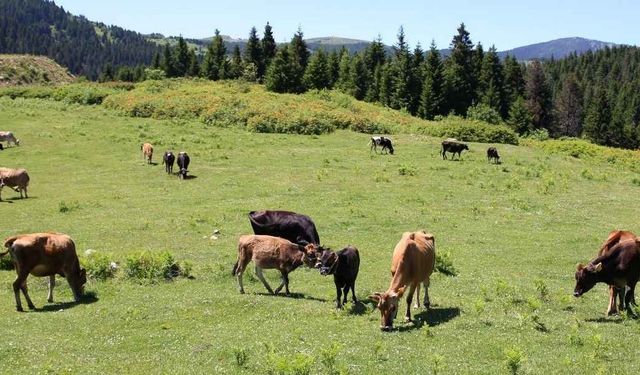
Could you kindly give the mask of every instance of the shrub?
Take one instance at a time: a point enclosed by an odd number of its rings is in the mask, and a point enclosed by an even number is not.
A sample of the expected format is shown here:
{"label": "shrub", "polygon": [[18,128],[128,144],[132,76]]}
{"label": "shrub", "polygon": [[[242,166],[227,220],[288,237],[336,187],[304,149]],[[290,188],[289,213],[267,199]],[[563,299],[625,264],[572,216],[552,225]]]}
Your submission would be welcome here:
{"label": "shrub", "polygon": [[272,351],[273,352],[268,353],[267,362],[267,374],[287,375],[291,374],[294,375],[307,375],[311,373],[312,366],[314,362],[314,358],[308,355],[301,353],[297,353],[290,357],[280,355]]}
{"label": "shrub", "polygon": [[512,348],[505,350],[505,363],[510,373],[516,375],[521,366],[523,361],[524,361],[524,357],[523,353],[520,349],[516,348]]}
{"label": "shrub", "polygon": [[96,252],[82,258],[81,259],[82,266],[86,269],[87,275],[91,278],[103,281],[109,278],[114,277],[117,270],[116,264],[112,261],[108,255],[101,253]]}
{"label": "shrub", "polygon": [[485,122],[491,124],[496,125],[501,123],[502,119],[499,112],[493,108],[485,104],[480,103],[473,106],[468,109],[467,117],[472,120],[477,120]]}
{"label": "shrub", "polygon": [[436,252],[436,260],[435,269],[436,271],[448,276],[457,276],[458,273],[453,264],[450,253],[446,251],[442,252]]}
{"label": "shrub", "polygon": [[249,359],[247,351],[243,348],[234,348],[233,351],[235,359],[235,362],[238,367],[245,367],[248,360]]}
{"label": "shrub", "polygon": [[399,174],[402,176],[415,176],[415,175],[417,172],[417,170],[415,166],[411,165],[401,165],[399,168]]}
{"label": "shrub", "polygon": [[492,143],[501,143],[517,145],[519,143],[517,134],[511,129],[503,125],[493,125],[479,121],[465,121],[455,117],[450,116],[443,120],[438,122],[422,124],[412,127],[412,131],[416,133],[442,138],[455,138],[462,141]]}
{"label": "shrub", "polygon": [[124,269],[125,274],[128,278],[146,281],[170,280],[179,276],[190,277],[191,265],[189,264],[183,267],[176,261],[171,253],[166,251],[159,253],[143,252],[130,255],[126,258]]}
{"label": "shrub", "polygon": [[539,141],[544,141],[549,139],[550,138],[549,133],[547,129],[542,128],[540,129],[536,129],[529,132],[525,135],[525,137],[531,139]]}
{"label": "shrub", "polygon": [[10,255],[7,254],[7,255],[0,257],[0,270],[13,270],[14,268],[14,264]]}
{"label": "shrub", "polygon": [[166,78],[166,74],[163,70],[159,69],[152,69],[148,68],[144,70],[146,71],[144,76],[145,80],[162,80]]}

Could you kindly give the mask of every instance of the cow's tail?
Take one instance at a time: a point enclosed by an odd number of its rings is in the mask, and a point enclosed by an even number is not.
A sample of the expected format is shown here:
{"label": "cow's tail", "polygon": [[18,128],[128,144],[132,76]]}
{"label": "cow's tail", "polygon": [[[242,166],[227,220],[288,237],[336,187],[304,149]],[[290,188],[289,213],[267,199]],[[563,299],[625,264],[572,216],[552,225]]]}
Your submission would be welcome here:
{"label": "cow's tail", "polygon": [[236,276],[236,272],[238,267],[238,263],[239,263],[237,260],[233,267],[232,272],[232,276]]}
{"label": "cow's tail", "polygon": [[0,257],[2,257],[9,253],[9,249],[18,238],[18,236],[12,236],[14,237],[10,237],[5,240],[4,247],[7,248],[7,251],[0,253]]}

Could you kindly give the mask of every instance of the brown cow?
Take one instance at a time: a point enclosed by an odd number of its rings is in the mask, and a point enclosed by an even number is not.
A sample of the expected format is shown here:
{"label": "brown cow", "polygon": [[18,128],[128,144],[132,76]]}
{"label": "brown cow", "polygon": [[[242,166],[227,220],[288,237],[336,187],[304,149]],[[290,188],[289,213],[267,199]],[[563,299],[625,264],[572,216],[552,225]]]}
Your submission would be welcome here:
{"label": "brown cow", "polygon": [[429,307],[430,303],[428,294],[429,278],[435,267],[435,243],[434,236],[423,231],[405,232],[394,250],[391,269],[392,279],[388,290],[383,293],[376,293],[369,298],[377,302],[377,307],[381,312],[381,329],[387,331],[392,329],[394,319],[397,313],[399,301],[408,285],[410,288],[406,299],[407,307],[405,318],[406,322],[411,320],[411,302],[416,288],[422,282],[425,288],[424,303],[425,308]]}
{"label": "brown cow", "polygon": [[141,149],[143,158],[143,160],[147,160],[147,163],[150,164],[152,163],[153,150],[153,146],[149,143],[145,143],[141,145]]}
{"label": "brown cow", "polygon": [[[629,231],[625,231],[615,230],[610,233],[606,241],[602,245],[598,252],[597,256],[602,256],[613,248],[617,244],[624,241],[636,239],[636,235]],[[609,304],[607,310],[607,315],[612,315],[618,313],[618,309],[616,307],[616,297],[619,302],[619,310],[623,309],[624,290],[619,290],[615,285],[609,285],[609,296],[610,294]],[[635,305],[635,298],[633,294],[630,297]]]}
{"label": "brown cow", "polygon": [[22,192],[24,191],[24,197],[28,199],[27,190],[27,186],[28,188],[30,178],[26,170],[22,169],[0,168],[0,181],[2,181],[2,186],[7,186],[20,193],[20,197],[23,198]]}
{"label": "brown cow", "polygon": [[[237,261],[232,270],[232,275],[236,276],[240,293],[244,293],[242,281],[242,276],[248,263],[252,260],[256,263],[255,272],[266,288],[271,294],[278,294],[284,285],[287,296],[290,292],[288,286],[289,283],[288,274],[304,263],[307,267],[314,267],[319,249],[317,245],[308,243],[304,245],[299,245],[282,238],[264,235],[242,235],[238,242],[238,256]],[[277,269],[281,272],[282,283],[274,292],[264,278],[262,271],[264,269]]]}
{"label": "brown cow", "polygon": [[66,278],[74,295],[74,300],[78,303],[83,293],[83,287],[86,282],[86,271],[80,268],[74,242],[68,235],[57,233],[35,233],[15,236],[6,239],[4,245],[8,250],[0,255],[4,256],[9,252],[14,263],[17,274],[17,278],[13,284],[17,311],[23,311],[19,292],[22,291],[30,309],[36,309],[28,294],[26,281],[29,274],[40,277],[49,276],[49,285],[48,302],[53,302],[53,289],[55,285],[55,277],[56,273]]}

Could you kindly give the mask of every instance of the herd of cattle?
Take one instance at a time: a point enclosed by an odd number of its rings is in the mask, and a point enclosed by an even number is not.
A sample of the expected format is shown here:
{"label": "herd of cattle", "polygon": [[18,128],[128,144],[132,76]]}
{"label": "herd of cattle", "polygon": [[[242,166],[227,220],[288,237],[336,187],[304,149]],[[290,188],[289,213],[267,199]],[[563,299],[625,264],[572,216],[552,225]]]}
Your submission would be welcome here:
{"label": "herd of cattle", "polygon": [[[269,293],[276,294],[283,289],[289,294],[289,273],[302,265],[318,269],[321,275],[333,275],[336,289],[336,307],[341,309],[351,291],[353,303],[358,303],[354,286],[359,272],[360,260],[358,249],[350,245],[336,252],[322,246],[315,224],[309,216],[287,211],[262,210],[249,212],[249,222],[255,234],[241,236],[238,241],[236,262],[231,273],[236,279],[240,293],[244,293],[242,277],[247,265],[253,260],[256,274]],[[10,254],[18,276],[13,284],[17,311],[23,311],[20,296],[22,292],[30,309],[36,309],[28,294],[26,281],[29,274],[41,277],[49,276],[48,302],[52,302],[56,274],[65,277],[71,288],[76,302],[80,301],[86,281],[86,271],[80,267],[74,242],[68,235],[59,233],[35,233],[8,237],[4,243],[6,250],[0,257]],[[436,257],[434,236],[424,231],[404,232],[393,252],[391,266],[391,281],[388,289],[369,296],[381,313],[381,330],[392,330],[400,300],[406,292],[406,320],[411,321],[411,308],[414,292],[418,291],[415,307],[419,307],[420,283],[424,288],[423,306],[428,309],[430,305],[428,290],[430,277],[434,270]],[[633,232],[616,230],[611,233],[600,248],[596,257],[586,265],[578,264],[575,275],[576,283],[573,296],[580,297],[598,283],[609,284],[608,315],[617,313],[619,309],[627,309],[636,304],[634,296],[635,286],[640,278],[640,240]],[[0,192],[5,185],[26,196],[29,177],[25,169],[0,168]],[[166,173],[173,174],[173,165],[177,158],[180,178],[186,178],[190,159],[186,152],[180,152],[177,157],[170,150],[163,154]],[[441,154],[444,160],[447,152],[460,155],[469,146],[454,139],[448,139],[442,142]],[[380,145],[383,151],[394,155],[392,140],[386,137],[372,137],[370,149],[376,152]],[[281,275],[281,283],[274,291],[262,274],[263,269],[277,269]],[[141,147],[143,158],[151,165],[154,146],[145,142]],[[16,147],[20,143],[11,132],[0,132],[0,141],[12,142]],[[487,150],[487,160],[499,163],[499,154],[493,146]]]}

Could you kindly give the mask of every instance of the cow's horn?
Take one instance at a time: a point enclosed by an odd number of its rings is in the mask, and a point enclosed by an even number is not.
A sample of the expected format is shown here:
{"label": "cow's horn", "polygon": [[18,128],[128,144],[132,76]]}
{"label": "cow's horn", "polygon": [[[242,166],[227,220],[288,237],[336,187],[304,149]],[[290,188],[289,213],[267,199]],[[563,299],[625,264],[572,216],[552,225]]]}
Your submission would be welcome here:
{"label": "cow's horn", "polygon": [[596,272],[600,272],[602,270],[603,266],[601,262],[594,265],[594,271]]}

